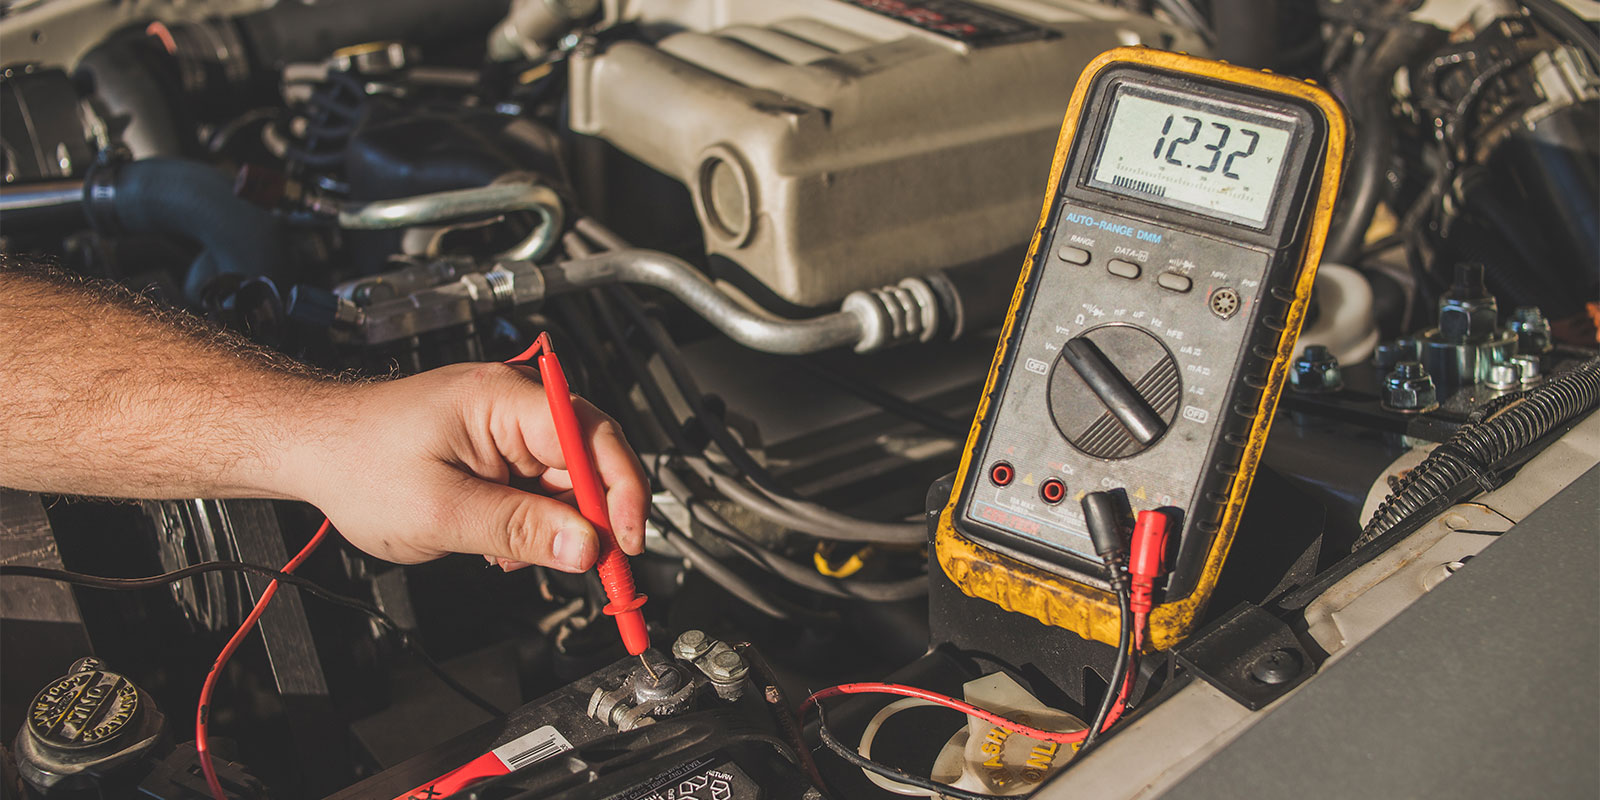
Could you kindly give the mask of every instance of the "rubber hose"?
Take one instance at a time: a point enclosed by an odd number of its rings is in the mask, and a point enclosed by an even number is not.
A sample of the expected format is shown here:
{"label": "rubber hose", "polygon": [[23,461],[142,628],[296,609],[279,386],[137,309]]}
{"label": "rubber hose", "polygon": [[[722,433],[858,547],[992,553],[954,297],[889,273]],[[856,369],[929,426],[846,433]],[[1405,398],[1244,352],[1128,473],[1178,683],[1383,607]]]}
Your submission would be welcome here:
{"label": "rubber hose", "polygon": [[1559,425],[1595,407],[1600,400],[1600,358],[1594,358],[1571,370],[1554,376],[1549,381],[1483,421],[1464,426],[1400,480],[1397,488],[1379,506],[1352,548],[1357,549],[1374,540],[1462,482],[1476,479],[1499,461],[1520,451]]}
{"label": "rubber hose", "polygon": [[1327,262],[1358,265],[1367,230],[1384,195],[1396,137],[1390,114],[1390,90],[1395,73],[1418,44],[1427,40],[1429,26],[1408,24],[1393,29],[1376,44],[1370,59],[1357,59],[1361,65],[1350,86],[1357,130],[1352,149],[1352,162],[1340,193],[1340,210],[1329,231],[1322,257]]}
{"label": "rubber hose", "polygon": [[184,287],[186,298],[198,304],[202,290],[209,281],[221,273],[277,278],[286,260],[275,220],[269,212],[234,195],[232,182],[220,172],[199,162],[170,158],[150,158],[122,164],[114,174],[109,202],[117,227],[127,232],[168,234],[190,239],[204,249],[189,271]]}

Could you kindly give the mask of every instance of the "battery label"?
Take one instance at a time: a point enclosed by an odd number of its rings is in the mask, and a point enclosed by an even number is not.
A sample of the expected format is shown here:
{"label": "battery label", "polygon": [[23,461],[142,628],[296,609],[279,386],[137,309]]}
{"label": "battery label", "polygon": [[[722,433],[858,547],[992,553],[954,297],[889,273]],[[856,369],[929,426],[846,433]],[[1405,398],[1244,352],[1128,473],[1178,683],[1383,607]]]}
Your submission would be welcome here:
{"label": "battery label", "polygon": [[436,800],[456,793],[479,780],[509,773],[546,760],[573,749],[569,741],[553,727],[547,725],[534,730],[500,746],[445,774],[394,799],[399,800]]}
{"label": "battery label", "polygon": [[738,765],[727,759],[701,758],[668,769],[631,790],[615,796],[611,800],[760,800],[761,790]]}

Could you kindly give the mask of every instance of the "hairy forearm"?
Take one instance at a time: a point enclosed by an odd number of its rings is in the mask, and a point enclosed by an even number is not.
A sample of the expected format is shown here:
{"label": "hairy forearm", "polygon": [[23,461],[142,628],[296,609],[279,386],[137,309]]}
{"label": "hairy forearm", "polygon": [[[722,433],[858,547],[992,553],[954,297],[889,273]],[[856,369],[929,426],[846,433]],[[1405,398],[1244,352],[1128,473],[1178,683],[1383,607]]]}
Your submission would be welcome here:
{"label": "hairy forearm", "polygon": [[131,294],[0,261],[0,485],[45,492],[145,498],[258,496],[290,498],[306,495],[303,456],[313,448],[319,425],[341,412],[338,383],[177,312],[163,311]]}

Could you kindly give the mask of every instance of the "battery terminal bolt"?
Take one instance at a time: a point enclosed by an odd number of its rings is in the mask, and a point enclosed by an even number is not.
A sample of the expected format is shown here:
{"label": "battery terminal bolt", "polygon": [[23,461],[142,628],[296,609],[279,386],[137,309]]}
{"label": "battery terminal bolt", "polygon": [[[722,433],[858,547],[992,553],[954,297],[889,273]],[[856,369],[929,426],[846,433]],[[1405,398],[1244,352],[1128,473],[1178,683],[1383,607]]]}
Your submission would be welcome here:
{"label": "battery terminal bolt", "polygon": [[692,629],[683,632],[673,643],[672,650],[674,656],[685,661],[694,661],[710,650],[714,641],[702,631]]}

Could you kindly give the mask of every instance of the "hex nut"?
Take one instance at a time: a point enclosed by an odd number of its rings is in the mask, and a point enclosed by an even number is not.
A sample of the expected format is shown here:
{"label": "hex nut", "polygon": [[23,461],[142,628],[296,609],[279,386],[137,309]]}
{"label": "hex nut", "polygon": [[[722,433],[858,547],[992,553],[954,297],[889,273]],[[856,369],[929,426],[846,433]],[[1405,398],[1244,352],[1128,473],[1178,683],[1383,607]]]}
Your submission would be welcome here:
{"label": "hex nut", "polygon": [[1307,345],[1294,363],[1289,375],[1290,384],[1298,392],[1314,394],[1336,392],[1343,388],[1342,372],[1337,358],[1323,345]]}
{"label": "hex nut", "polygon": [[1449,299],[1441,303],[1438,319],[1438,328],[1443,339],[1452,343],[1471,343],[1486,340],[1496,332],[1498,311],[1492,297],[1488,303]]}
{"label": "hex nut", "polygon": [[1433,379],[1419,361],[1401,361],[1386,377],[1381,392],[1381,401],[1384,408],[1405,413],[1420,413],[1438,408],[1437,394]]}
{"label": "hex nut", "polygon": [[1456,266],[1453,284],[1440,301],[1438,317],[1438,328],[1441,338],[1446,342],[1456,344],[1481,342],[1493,337],[1497,330],[1498,318],[1497,302],[1484,283],[1484,266],[1477,263],[1463,263]]}

